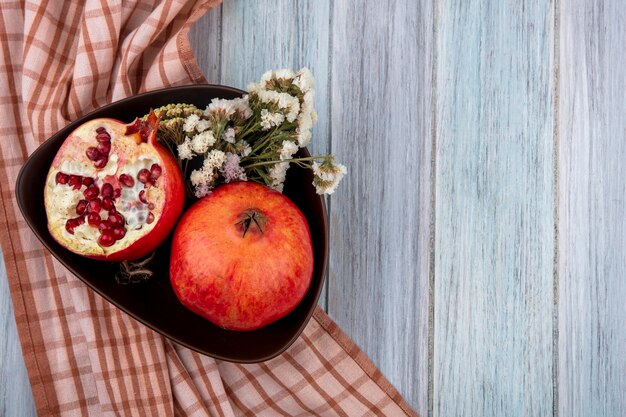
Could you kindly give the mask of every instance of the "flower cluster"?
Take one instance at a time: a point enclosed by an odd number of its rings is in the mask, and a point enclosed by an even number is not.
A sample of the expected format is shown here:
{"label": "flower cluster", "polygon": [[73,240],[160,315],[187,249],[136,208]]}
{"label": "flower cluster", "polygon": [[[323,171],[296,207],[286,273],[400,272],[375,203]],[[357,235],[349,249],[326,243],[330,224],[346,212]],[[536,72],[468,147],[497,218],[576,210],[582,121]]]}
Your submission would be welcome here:
{"label": "flower cluster", "polygon": [[188,104],[173,104],[157,110],[164,110],[159,139],[167,144],[180,161],[183,171],[192,170],[188,176],[191,186],[190,193],[199,198],[208,194],[218,185],[235,181],[257,181],[281,192],[291,163],[313,170],[314,177],[313,183],[318,194],[332,194],[346,172],[346,167],[335,162],[331,155],[304,156],[298,152],[311,142],[311,128],[318,118],[313,106],[314,80],[309,70],[305,68],[295,73],[290,70],[269,71],[263,75],[259,83],[250,83],[248,87],[249,93],[237,99],[213,99],[204,111]]}

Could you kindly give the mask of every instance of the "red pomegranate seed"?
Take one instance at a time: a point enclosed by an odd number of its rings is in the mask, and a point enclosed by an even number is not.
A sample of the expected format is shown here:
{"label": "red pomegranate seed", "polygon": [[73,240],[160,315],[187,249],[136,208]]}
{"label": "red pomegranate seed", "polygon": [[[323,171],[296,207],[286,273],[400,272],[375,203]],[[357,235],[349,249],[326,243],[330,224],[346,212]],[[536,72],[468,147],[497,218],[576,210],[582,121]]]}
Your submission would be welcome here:
{"label": "red pomegranate seed", "polygon": [[68,181],[68,185],[74,187],[75,189],[77,185],[79,189],[82,184],[82,177],[80,176],[74,175],[70,175]]}
{"label": "red pomegranate seed", "polygon": [[85,216],[78,216],[80,217],[74,218],[78,221],[79,225],[81,225],[85,223]]}
{"label": "red pomegranate seed", "polygon": [[115,243],[115,239],[110,232],[106,232],[102,233],[98,240],[99,245],[104,247],[108,247],[114,244]]}
{"label": "red pomegranate seed", "polygon": [[103,155],[99,157],[98,158],[94,163],[94,166],[99,169],[105,167],[108,161],[108,157]]}
{"label": "red pomegranate seed", "polygon": [[87,200],[81,200],[77,203],[76,208],[76,213],[79,215],[83,215],[85,212],[87,208],[88,202]]}
{"label": "red pomegranate seed", "polygon": [[121,174],[119,177],[119,182],[123,185],[130,188],[134,186],[134,179],[130,176],[126,174]]}
{"label": "red pomegranate seed", "polygon": [[82,184],[88,187],[94,183],[94,179],[90,177],[84,177],[82,181]]}
{"label": "red pomegranate seed", "polygon": [[96,129],[96,133],[99,134],[107,132],[105,131],[107,130],[103,127],[100,127]]}
{"label": "red pomegranate seed", "polygon": [[86,199],[90,201],[93,200],[98,197],[99,193],[99,190],[97,186],[93,185],[82,191]]}
{"label": "red pomegranate seed", "polygon": [[112,234],[115,239],[118,240],[122,239],[125,235],[126,231],[123,227],[117,227],[112,230]]}
{"label": "red pomegranate seed", "polygon": [[[102,200],[102,208],[107,211],[112,210],[110,209],[114,208],[114,204],[113,200],[109,197],[104,197]],[[103,188],[103,194],[104,192],[104,186]]]}
{"label": "red pomegranate seed", "polygon": [[111,137],[106,131],[102,133],[100,133],[96,136],[96,140],[99,142],[106,142],[110,141]]}
{"label": "red pomegranate seed", "polygon": [[120,188],[116,188],[114,191],[114,198],[119,198],[121,195],[121,190]]}
{"label": "red pomegranate seed", "polygon": [[111,226],[121,226],[124,224],[125,220],[123,216],[119,213],[117,212],[116,212],[109,214],[108,221]]}
{"label": "red pomegranate seed", "polygon": [[151,174],[149,173],[151,172],[146,169],[143,169],[139,171],[137,175],[137,179],[142,183],[147,183],[150,179]]}
{"label": "red pomegranate seed", "polygon": [[102,185],[101,193],[103,197],[112,197],[113,195],[113,187],[110,183],[106,183]]}
{"label": "red pomegranate seed", "polygon": [[87,217],[87,221],[90,226],[96,227],[100,224],[101,220],[101,219],[100,215],[96,212],[90,212]]}
{"label": "red pomegranate seed", "polygon": [[145,190],[141,190],[139,193],[139,199],[142,203],[147,204],[148,204],[148,202],[145,195]]}
{"label": "red pomegranate seed", "polygon": [[94,161],[95,161],[101,156],[99,150],[95,147],[88,147],[85,153],[89,160]]}
{"label": "red pomegranate seed", "polygon": [[100,199],[98,198],[97,198],[90,201],[89,200],[88,208],[89,212],[92,212],[99,213],[102,203]]}
{"label": "red pomegranate seed", "polygon": [[56,184],[66,184],[68,180],[68,175],[61,172],[58,172],[55,178]]}
{"label": "red pomegranate seed", "polygon": [[111,147],[111,142],[109,141],[105,141],[107,142],[100,142],[97,147],[97,149],[101,154],[106,156],[107,155],[110,153]]}
{"label": "red pomegranate seed", "polygon": [[99,225],[98,226],[99,231],[102,233],[103,233],[112,229],[112,226],[106,221],[101,221]]}
{"label": "red pomegranate seed", "polygon": [[156,163],[152,165],[150,169],[151,175],[151,179],[154,180],[158,179],[161,176],[162,172],[162,168]]}
{"label": "red pomegranate seed", "polygon": [[152,212],[149,212],[147,216],[146,221],[147,224],[151,224],[154,220],[154,216]]}
{"label": "red pomegranate seed", "polygon": [[78,220],[73,218],[67,220],[66,223],[65,227],[69,234],[74,234],[74,228],[78,226],[79,224]]}
{"label": "red pomegranate seed", "polygon": [[155,204],[153,203],[149,203],[148,205],[148,209],[150,210],[154,210],[155,208]]}

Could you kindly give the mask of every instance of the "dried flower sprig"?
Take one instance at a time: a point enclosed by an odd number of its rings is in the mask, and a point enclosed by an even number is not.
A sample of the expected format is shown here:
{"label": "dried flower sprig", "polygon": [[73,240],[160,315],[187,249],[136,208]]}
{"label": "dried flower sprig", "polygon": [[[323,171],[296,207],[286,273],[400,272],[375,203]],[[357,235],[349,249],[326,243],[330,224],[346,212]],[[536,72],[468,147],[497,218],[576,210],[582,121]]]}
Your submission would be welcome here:
{"label": "dried flower sprig", "polygon": [[[332,155],[319,155],[307,157],[294,157],[298,150],[311,142],[311,128],[318,118],[313,106],[314,80],[309,70],[304,68],[295,73],[288,69],[266,72],[258,83],[250,83],[248,87],[249,93],[239,98],[228,100],[214,98],[204,111],[190,104],[172,104],[156,110],[163,113],[158,139],[181,161],[181,167],[191,186],[189,190],[197,199],[206,195],[219,184],[237,181],[256,181],[282,192],[287,171],[291,162],[314,172],[313,184],[318,194],[332,194],[347,171],[346,166],[336,163]],[[202,158],[202,166],[193,170],[187,175],[188,162],[197,158]]]}

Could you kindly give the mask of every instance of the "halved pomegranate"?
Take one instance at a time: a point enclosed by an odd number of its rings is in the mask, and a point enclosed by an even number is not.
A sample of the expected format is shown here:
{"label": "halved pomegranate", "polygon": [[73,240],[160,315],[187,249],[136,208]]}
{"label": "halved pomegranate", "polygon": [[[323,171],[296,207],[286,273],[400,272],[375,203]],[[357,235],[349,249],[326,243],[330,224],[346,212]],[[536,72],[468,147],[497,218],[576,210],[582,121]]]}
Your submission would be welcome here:
{"label": "halved pomegranate", "polygon": [[149,254],[166,238],[182,212],[185,194],[183,178],[173,156],[156,141],[159,118],[151,112],[147,121],[136,120],[128,125],[117,120],[101,118],[86,122],[69,135],[55,156],[46,181],[44,196],[49,231],[60,244],[75,253],[92,258],[113,261],[120,261],[136,259]]}

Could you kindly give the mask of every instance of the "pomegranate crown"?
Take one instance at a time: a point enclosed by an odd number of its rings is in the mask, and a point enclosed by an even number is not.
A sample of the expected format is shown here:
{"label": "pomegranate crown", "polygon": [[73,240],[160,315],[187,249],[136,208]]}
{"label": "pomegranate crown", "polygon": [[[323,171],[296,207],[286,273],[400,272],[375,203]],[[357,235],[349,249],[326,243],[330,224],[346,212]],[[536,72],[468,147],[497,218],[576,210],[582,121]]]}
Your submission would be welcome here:
{"label": "pomegranate crown", "polygon": [[157,116],[152,109],[151,109],[145,121],[137,117],[133,122],[126,125],[126,135],[137,135],[138,143],[146,143],[150,139],[154,139],[158,130],[160,121],[164,112],[162,112]]}

